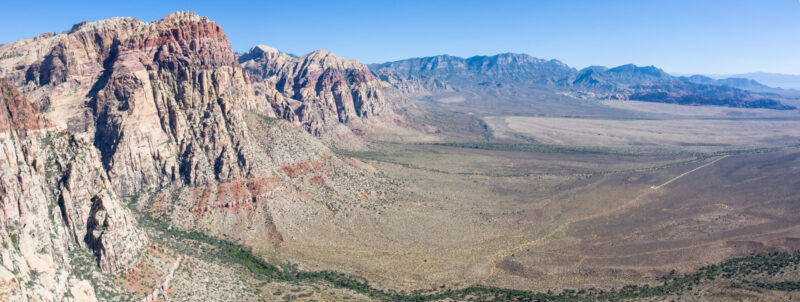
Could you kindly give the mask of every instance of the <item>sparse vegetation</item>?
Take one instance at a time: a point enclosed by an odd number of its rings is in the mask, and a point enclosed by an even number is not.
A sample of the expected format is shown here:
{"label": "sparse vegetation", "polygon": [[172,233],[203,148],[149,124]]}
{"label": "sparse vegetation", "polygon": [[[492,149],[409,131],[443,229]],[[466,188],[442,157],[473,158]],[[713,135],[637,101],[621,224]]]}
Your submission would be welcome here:
{"label": "sparse vegetation", "polygon": [[501,151],[527,152],[544,153],[575,154],[613,155],[636,156],[644,154],[639,153],[617,151],[608,148],[586,147],[578,147],[540,144],[523,144],[501,143],[471,142],[467,143],[435,143],[434,145],[463,148]]}
{"label": "sparse vegetation", "polygon": [[[680,276],[666,276],[659,279],[661,285],[627,285],[621,288],[605,290],[595,288],[581,289],[564,289],[560,293],[520,290],[476,285],[457,289],[442,287],[436,287],[430,290],[419,290],[409,293],[377,288],[366,280],[346,274],[333,271],[299,271],[296,265],[286,264],[278,266],[269,263],[256,256],[249,250],[235,244],[197,232],[189,232],[168,227],[165,221],[142,217],[143,222],[168,235],[157,238],[180,239],[162,242],[174,246],[180,251],[199,257],[241,266],[249,271],[254,277],[268,282],[313,283],[323,282],[338,288],[350,290],[383,301],[415,301],[462,300],[551,301],[615,301],[629,299],[664,296],[690,292],[698,285],[721,278],[732,280],[740,280],[765,274],[774,275],[789,267],[796,267],[800,262],[800,252],[759,254],[731,259],[722,263],[702,267],[694,273]],[[800,281],[788,281],[771,283],[757,282],[750,283],[755,287],[772,290],[787,291],[796,290]],[[279,296],[288,301],[308,296],[297,293],[301,290],[294,289],[290,295],[280,291],[273,292],[272,296]],[[214,248],[189,249],[178,247],[185,240],[199,242]],[[741,284],[733,282],[734,287]]]}
{"label": "sparse vegetation", "polygon": [[784,281],[782,282],[764,283],[760,282],[756,282],[755,285],[760,288],[771,290],[786,291],[796,291],[800,290],[800,281]]}

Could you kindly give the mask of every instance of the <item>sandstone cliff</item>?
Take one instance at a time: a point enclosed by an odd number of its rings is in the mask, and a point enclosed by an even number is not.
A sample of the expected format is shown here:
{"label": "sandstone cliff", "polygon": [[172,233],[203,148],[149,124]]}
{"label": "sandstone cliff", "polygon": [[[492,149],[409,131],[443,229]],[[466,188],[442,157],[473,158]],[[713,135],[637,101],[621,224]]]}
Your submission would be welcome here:
{"label": "sandstone cliff", "polygon": [[[170,225],[193,231],[198,230],[232,241],[245,241],[249,246],[266,249],[283,242],[285,236],[318,240],[308,228],[332,226],[307,214],[328,215],[381,198],[380,185],[367,166],[342,159],[310,135],[299,132],[275,115],[299,124],[314,135],[375,120],[378,115],[391,112],[381,90],[387,87],[362,65],[319,52],[298,60],[278,53],[268,65],[265,52],[248,64],[248,76],[239,64],[220,26],[194,13],[179,12],[149,23],[131,18],[118,18],[78,24],[60,34],[51,33],[0,46],[0,76],[5,78],[0,119],[0,182],[3,242],[20,242],[2,249],[3,267],[0,271],[0,298],[59,300],[69,294],[93,296],[93,287],[74,273],[71,263],[87,253],[102,272],[117,272],[128,267],[148,241],[126,206],[131,206]],[[262,63],[261,73],[249,68]]]}
{"label": "sandstone cliff", "polygon": [[275,115],[301,126],[309,132],[318,136],[327,132],[342,124],[351,125],[365,122],[379,115],[391,115],[400,99],[389,100],[392,93],[390,85],[377,78],[366,66],[354,60],[349,61],[323,50],[315,51],[302,57],[295,57],[266,46],[259,45],[239,57],[239,62],[249,75],[257,98],[264,101]]}
{"label": "sandstone cliff", "polygon": [[[0,300],[54,300],[73,290],[86,292],[86,285],[70,273],[71,254],[91,251],[97,264],[105,272],[117,271],[132,260],[145,239],[135,227],[129,212],[122,207],[100,165],[99,157],[90,143],[65,133],[56,133],[49,129],[50,123],[41,113],[38,104],[31,103],[21,95],[9,81],[0,78],[0,159],[0,210],[0,237],[4,243],[0,254],[2,258],[0,269]],[[93,294],[89,286],[89,296]]]}
{"label": "sandstone cliff", "polygon": [[[45,262],[57,272],[69,272],[67,251],[86,247],[95,255],[98,266],[105,272],[117,271],[133,258],[146,239],[139,234],[131,217],[118,198],[172,182],[199,186],[250,175],[252,168],[245,125],[240,112],[253,99],[245,75],[237,65],[226,36],[218,25],[194,14],[178,12],[150,24],[131,18],[116,18],[77,25],[62,34],[47,34],[0,47],[0,75],[12,81],[3,83],[7,115],[0,119],[0,128],[4,131],[2,201],[6,225],[4,239],[20,240],[19,257],[36,257],[41,246],[59,249],[45,254],[58,255]],[[66,274],[61,283],[43,282],[47,290],[40,295],[64,295],[62,287],[47,284],[65,284]],[[13,253],[10,262],[3,261],[9,271],[21,272],[23,261],[13,261]],[[17,286],[26,274],[14,273]],[[21,101],[16,89],[32,101]],[[60,233],[56,240],[49,236]]]}
{"label": "sandstone cliff", "polygon": [[89,137],[99,151],[103,165],[116,192],[125,195],[162,183],[180,179],[189,184],[204,184],[248,175],[251,168],[247,158],[247,146],[239,108],[247,107],[252,98],[250,89],[220,26],[192,13],[174,13],[150,24],[131,18],[118,18],[75,25],[72,30],[58,35],[46,35],[0,47],[0,72],[13,80],[35,102],[43,105],[45,113],[53,122],[56,129]]}

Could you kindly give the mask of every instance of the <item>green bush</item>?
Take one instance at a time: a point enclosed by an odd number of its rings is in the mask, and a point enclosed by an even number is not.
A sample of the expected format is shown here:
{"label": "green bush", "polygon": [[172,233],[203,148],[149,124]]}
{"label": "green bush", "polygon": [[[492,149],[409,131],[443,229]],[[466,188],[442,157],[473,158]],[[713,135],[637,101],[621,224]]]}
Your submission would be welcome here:
{"label": "green bush", "polygon": [[11,234],[11,241],[14,248],[19,249],[19,239],[18,234]]}

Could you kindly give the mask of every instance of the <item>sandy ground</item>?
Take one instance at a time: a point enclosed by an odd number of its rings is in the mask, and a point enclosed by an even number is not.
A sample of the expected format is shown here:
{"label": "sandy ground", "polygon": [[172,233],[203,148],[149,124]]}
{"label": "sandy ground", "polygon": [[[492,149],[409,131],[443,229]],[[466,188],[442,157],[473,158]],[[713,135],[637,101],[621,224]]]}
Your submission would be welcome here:
{"label": "sandy ground", "polygon": [[569,118],[531,117],[513,117],[492,117],[486,119],[492,128],[522,135],[546,144],[581,146],[651,146],[684,147],[703,146],[758,147],[792,145],[800,142],[800,121],[744,120],[612,120]]}

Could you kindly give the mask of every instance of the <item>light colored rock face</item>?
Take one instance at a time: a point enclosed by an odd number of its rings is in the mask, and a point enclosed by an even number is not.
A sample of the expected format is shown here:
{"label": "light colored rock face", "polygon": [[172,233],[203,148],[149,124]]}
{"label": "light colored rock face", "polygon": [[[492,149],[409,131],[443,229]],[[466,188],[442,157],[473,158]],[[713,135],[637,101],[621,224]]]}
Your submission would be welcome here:
{"label": "light colored rock face", "polygon": [[90,143],[76,138],[69,134],[58,134],[47,128],[50,124],[41,113],[37,104],[32,104],[20,94],[9,81],[0,78],[0,223],[0,239],[4,243],[0,252],[2,263],[0,270],[0,300],[55,300],[67,293],[67,283],[70,279],[69,266],[69,251],[85,252],[91,251],[102,270],[107,272],[116,271],[131,261],[145,240],[132,223],[130,214],[120,205],[100,164],[99,157]]}
{"label": "light colored rock face", "polygon": [[125,195],[166,182],[181,180],[194,185],[246,176],[250,171],[243,123],[237,109],[252,106],[252,93],[220,26],[196,14],[179,12],[152,23],[146,23],[130,18],[118,18],[76,25],[71,31],[56,35],[46,35],[2,46],[0,53],[0,75],[10,78],[36,103],[40,104],[57,129],[91,137],[101,156],[102,163],[116,192]]}
{"label": "light colored rock face", "polygon": [[[237,64],[226,37],[218,25],[194,14],[176,12],[157,22],[145,23],[131,18],[118,18],[77,25],[63,34],[49,34],[0,47],[0,76],[12,80],[3,82],[3,111],[0,115],[0,204],[3,223],[0,236],[8,246],[3,248],[3,266],[16,277],[3,281],[3,288],[17,286],[12,292],[19,299],[55,300],[67,293],[66,283],[70,278],[69,251],[91,251],[103,272],[118,271],[129,263],[146,240],[137,230],[131,216],[121,205],[118,197],[166,183],[177,182],[198,186],[248,176],[251,170],[247,144],[247,129],[240,112],[253,97],[245,76]],[[23,100],[17,89],[32,101]]]}
{"label": "light colored rock face", "polygon": [[4,267],[0,265],[0,300],[5,301],[10,301],[14,294],[18,289],[19,285],[17,284],[17,280],[13,273],[8,270]]}
{"label": "light colored rock face", "polygon": [[354,60],[349,61],[322,50],[316,51],[302,57],[294,57],[266,46],[256,46],[239,58],[240,64],[249,75],[257,97],[265,101],[270,110],[277,116],[301,125],[310,133],[318,136],[330,131],[337,125],[363,121],[381,114],[391,114],[394,104],[386,99],[390,86],[376,77],[366,66]]}
{"label": "light colored rock face", "polygon": [[121,205],[100,163],[100,157],[90,143],[71,138],[54,139],[55,158],[58,173],[63,175],[58,182],[57,200],[64,218],[68,233],[76,246],[90,248],[97,258],[100,268],[106,272],[118,271],[131,262],[144,241],[142,237],[136,230],[135,223],[131,216]]}
{"label": "light colored rock face", "polygon": [[388,69],[384,68],[373,71],[378,78],[392,85],[400,94],[415,97],[424,96],[436,93],[449,92],[455,91],[454,89],[444,81],[437,78],[412,75],[405,77],[401,76],[400,74]]}
{"label": "light colored rock face", "polygon": [[88,302],[97,301],[94,291],[93,287],[91,285],[88,281],[84,280],[75,284],[70,288],[70,292],[76,301],[81,302]]}

